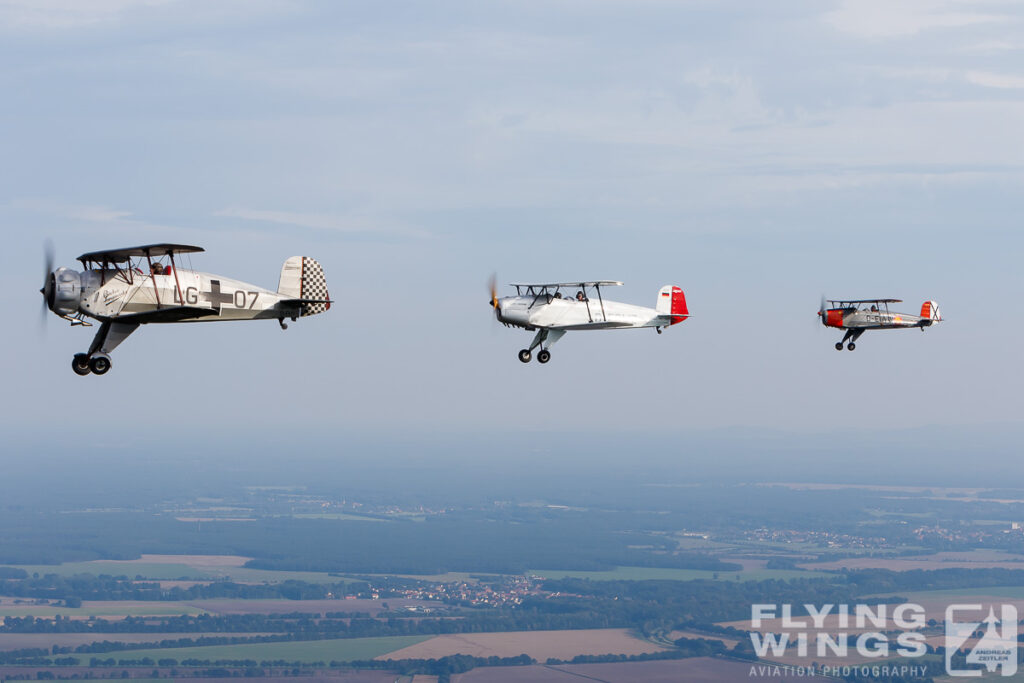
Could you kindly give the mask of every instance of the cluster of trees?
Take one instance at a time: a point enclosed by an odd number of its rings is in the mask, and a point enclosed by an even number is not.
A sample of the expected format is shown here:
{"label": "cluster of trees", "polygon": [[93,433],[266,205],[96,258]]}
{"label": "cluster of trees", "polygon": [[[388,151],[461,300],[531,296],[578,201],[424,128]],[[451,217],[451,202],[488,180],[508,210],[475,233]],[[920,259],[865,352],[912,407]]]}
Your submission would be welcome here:
{"label": "cluster of trees", "polygon": [[177,521],[172,515],[144,515],[137,513],[81,513],[59,516],[44,512],[14,512],[0,516],[0,564],[45,564],[98,559],[135,559],[143,553],[176,554],[234,554],[257,558],[249,566],[270,569],[376,574],[436,574],[450,571],[519,574],[530,568],[549,567],[584,570],[606,570],[619,566],[650,566],[735,571],[741,567],[700,553],[677,553],[676,541],[664,534],[644,532],[633,514],[560,512],[521,512],[515,515],[496,515],[475,510],[429,517],[422,523],[398,520],[380,523],[344,520],[266,517],[247,524],[205,522],[201,525]]}

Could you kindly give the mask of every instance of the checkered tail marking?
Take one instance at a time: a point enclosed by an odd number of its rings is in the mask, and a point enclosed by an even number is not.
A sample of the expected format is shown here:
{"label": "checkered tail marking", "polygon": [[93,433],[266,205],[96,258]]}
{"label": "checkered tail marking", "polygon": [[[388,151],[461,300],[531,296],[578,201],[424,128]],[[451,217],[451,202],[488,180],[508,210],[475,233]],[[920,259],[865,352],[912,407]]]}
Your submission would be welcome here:
{"label": "checkered tail marking", "polygon": [[[303,256],[300,298],[325,300],[329,299],[326,281],[321,265],[315,259]],[[330,303],[308,303],[301,306],[301,317],[319,314],[327,311],[330,307]]]}

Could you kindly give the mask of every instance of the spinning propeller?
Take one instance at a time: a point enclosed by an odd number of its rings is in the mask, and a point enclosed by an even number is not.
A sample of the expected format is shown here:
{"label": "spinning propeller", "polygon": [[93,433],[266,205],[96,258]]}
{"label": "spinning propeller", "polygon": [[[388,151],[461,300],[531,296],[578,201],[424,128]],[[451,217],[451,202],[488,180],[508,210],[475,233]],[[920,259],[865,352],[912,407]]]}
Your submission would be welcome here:
{"label": "spinning propeller", "polygon": [[54,297],[55,283],[53,271],[54,271],[54,248],[53,244],[49,239],[44,244],[44,284],[39,291],[43,296],[43,306],[41,310],[42,317],[39,324],[44,327],[48,318],[47,311],[52,310]]}
{"label": "spinning propeller", "polygon": [[497,281],[496,274],[493,273],[489,281],[490,299],[490,306],[494,309],[496,318],[500,315],[500,306],[497,294]]}
{"label": "spinning propeller", "polygon": [[818,314],[820,321],[823,326],[827,326],[826,319],[826,301],[825,296],[823,293],[821,296]]}

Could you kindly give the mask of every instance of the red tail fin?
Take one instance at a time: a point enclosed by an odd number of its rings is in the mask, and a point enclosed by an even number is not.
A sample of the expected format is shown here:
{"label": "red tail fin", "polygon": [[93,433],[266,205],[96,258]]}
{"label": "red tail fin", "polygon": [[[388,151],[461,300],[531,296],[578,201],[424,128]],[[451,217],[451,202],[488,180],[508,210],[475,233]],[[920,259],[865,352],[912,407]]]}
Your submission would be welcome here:
{"label": "red tail fin", "polygon": [[688,318],[689,313],[683,290],[675,286],[663,286],[659,292],[656,308],[659,314],[671,316],[670,324],[676,324]]}

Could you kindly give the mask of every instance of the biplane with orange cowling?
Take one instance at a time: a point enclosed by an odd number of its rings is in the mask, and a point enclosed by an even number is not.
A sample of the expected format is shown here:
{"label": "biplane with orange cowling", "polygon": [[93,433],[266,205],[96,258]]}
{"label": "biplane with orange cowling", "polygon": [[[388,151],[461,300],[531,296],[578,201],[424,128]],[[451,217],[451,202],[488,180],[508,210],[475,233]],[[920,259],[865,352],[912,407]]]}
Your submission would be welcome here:
{"label": "biplane with orange cowling", "polygon": [[853,351],[856,347],[856,341],[866,330],[902,329],[917,328],[922,330],[942,321],[938,305],[933,301],[927,301],[922,304],[920,315],[891,312],[888,305],[902,302],[898,299],[826,300],[823,296],[818,313],[823,326],[846,330],[843,339],[835,344],[836,350],[842,350],[845,343],[848,350]]}
{"label": "biplane with orange cowling", "polygon": [[282,268],[277,292],[271,291],[244,282],[180,267],[176,257],[205,251],[199,247],[176,244],[155,244],[87,253],[77,257],[83,268],[81,272],[65,267],[54,269],[52,253],[47,253],[43,294],[45,307],[74,326],[91,326],[90,317],[101,324],[87,352],[75,354],[71,365],[77,375],[104,374],[111,368],[110,353],[142,324],[277,319],[283,329],[287,328],[285,321],[325,312],[331,305],[322,268],[317,261],[309,257],[295,256],[286,260]]}
{"label": "biplane with orange cowling", "polygon": [[498,298],[496,284],[492,277],[490,303],[497,321],[507,326],[519,327],[536,333],[529,347],[518,352],[520,362],[527,363],[532,359],[533,350],[540,347],[536,360],[543,364],[551,360],[550,347],[568,331],[646,328],[654,327],[660,335],[663,329],[686,320],[689,314],[683,290],[674,286],[665,286],[659,291],[655,309],[605,300],[601,288],[623,285],[617,281],[582,281],[540,284],[517,283],[509,285],[516,288],[516,295]]}

